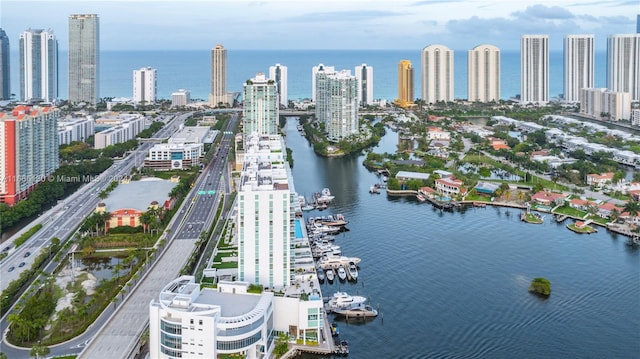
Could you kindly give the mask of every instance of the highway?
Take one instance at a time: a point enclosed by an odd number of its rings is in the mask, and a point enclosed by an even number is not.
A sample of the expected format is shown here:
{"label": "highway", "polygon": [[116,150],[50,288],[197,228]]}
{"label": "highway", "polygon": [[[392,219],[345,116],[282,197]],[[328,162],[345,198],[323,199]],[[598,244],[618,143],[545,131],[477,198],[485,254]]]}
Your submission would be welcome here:
{"label": "highway", "polygon": [[[129,174],[132,168],[141,166],[149,150],[153,143],[144,143],[122,160],[116,160],[111,167],[88,183],[82,186],[74,193],[43,214],[35,221],[3,243],[2,248],[9,247],[8,255],[0,264],[0,290],[4,290],[10,282],[18,278],[21,272],[30,268],[33,262],[33,258],[39,254],[42,249],[49,246],[51,238],[57,237],[63,240],[71,236],[86,217],[93,212],[100,201],[98,194],[103,190],[114,180],[118,180]],[[187,113],[173,118],[158,132],[157,136],[169,135],[175,132],[178,128],[191,114]],[[43,227],[26,242],[18,248],[13,247],[13,241],[22,233],[37,223],[41,223]],[[54,180],[60,179],[50,178]]]}
{"label": "highway", "polygon": [[[184,201],[180,209],[169,225],[168,243],[153,265],[152,269],[143,276],[125,299],[116,312],[81,353],[78,358],[98,359],[126,358],[135,350],[140,336],[148,324],[149,318],[149,305],[151,301],[157,299],[163,286],[178,276],[181,269],[187,262],[194,249],[201,232],[209,228],[213,221],[221,198],[221,191],[217,190],[224,188],[228,154],[234,140],[234,135],[231,131],[235,128],[238,120],[238,114],[234,114],[222,136],[218,152],[213,161],[207,165]],[[215,189],[215,193],[198,194],[211,188]],[[58,355],[70,353],[67,351],[55,351]],[[222,213],[220,218],[225,218],[227,213]],[[82,336],[89,340],[90,336]]]}
{"label": "highway", "polygon": [[[129,174],[132,168],[141,166],[148,152],[153,143],[147,142],[142,144],[123,159],[116,162],[101,175],[81,187],[74,193],[42,215],[31,224],[42,223],[43,227],[21,246],[17,249],[13,247],[13,242],[17,237],[31,226],[26,227],[2,244],[2,248],[10,246],[9,254],[0,264],[0,274],[2,290],[24,270],[29,268],[42,248],[47,248],[51,238],[56,237],[63,239],[72,235],[87,215],[93,212],[100,200],[98,196],[99,192],[106,188],[110,182]],[[109,307],[83,335],[71,341],[56,347],[63,353],[77,353],[87,344],[88,338],[92,338],[100,327],[105,323],[114,312],[113,307]],[[4,340],[8,324],[6,319],[13,309],[13,306],[2,318],[0,322],[0,330],[3,334],[0,351],[6,353],[9,358],[29,358],[29,349],[14,348]],[[155,136],[167,136],[173,134],[186,119],[190,117],[192,113],[186,113],[178,116],[167,115],[165,119],[166,124]],[[49,274],[55,270],[57,263],[51,263],[44,269],[44,273]],[[25,256],[27,252],[31,252],[29,256]],[[21,267],[22,262],[26,263]],[[9,271],[11,267],[15,268]]]}

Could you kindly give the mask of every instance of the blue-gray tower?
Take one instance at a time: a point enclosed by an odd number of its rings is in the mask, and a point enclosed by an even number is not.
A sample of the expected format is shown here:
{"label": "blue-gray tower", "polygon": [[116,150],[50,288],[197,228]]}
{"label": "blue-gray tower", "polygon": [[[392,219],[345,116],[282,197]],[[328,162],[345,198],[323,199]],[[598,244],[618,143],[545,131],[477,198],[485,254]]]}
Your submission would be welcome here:
{"label": "blue-gray tower", "polygon": [[0,100],[7,100],[11,98],[10,85],[10,50],[9,39],[4,30],[0,28]]}

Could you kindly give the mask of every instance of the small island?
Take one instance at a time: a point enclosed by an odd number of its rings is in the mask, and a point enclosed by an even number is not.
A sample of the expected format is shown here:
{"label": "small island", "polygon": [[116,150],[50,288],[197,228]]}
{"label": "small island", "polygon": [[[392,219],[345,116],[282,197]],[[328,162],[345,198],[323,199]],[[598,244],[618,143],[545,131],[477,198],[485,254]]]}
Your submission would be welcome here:
{"label": "small island", "polygon": [[531,283],[528,290],[533,293],[542,296],[547,297],[550,295],[551,289],[551,284],[549,280],[545,278],[539,277],[538,278],[534,278]]}
{"label": "small island", "polygon": [[586,222],[580,221],[576,221],[575,223],[569,224],[566,227],[576,233],[585,234],[583,233],[590,234],[598,231]]}

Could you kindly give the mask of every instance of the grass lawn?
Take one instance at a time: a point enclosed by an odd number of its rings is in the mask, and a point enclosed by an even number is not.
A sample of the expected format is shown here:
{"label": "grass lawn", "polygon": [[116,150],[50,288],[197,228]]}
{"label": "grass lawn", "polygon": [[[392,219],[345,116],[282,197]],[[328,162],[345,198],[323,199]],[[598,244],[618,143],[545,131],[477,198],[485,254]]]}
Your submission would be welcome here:
{"label": "grass lawn", "polygon": [[566,225],[568,226],[566,227],[573,231],[579,233],[586,233],[588,234],[596,232],[597,230],[590,226],[589,225],[578,228],[574,222],[573,224]]}
{"label": "grass lawn", "polygon": [[214,263],[212,267],[218,269],[227,269],[238,268],[238,263],[236,262],[224,262],[220,263]]}

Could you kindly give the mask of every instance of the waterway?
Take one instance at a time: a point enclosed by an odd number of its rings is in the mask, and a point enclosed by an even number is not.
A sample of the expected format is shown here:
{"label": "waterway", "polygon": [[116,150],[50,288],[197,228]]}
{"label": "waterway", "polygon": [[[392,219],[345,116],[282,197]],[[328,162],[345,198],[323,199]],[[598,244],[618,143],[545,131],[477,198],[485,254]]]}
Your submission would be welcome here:
{"label": "waterway", "polygon": [[[335,242],[342,247],[343,255],[361,257],[358,283],[322,283],[323,296],[329,296],[337,290],[367,296],[380,315],[370,322],[338,321],[341,338],[349,341],[350,358],[631,358],[640,354],[640,250],[626,245],[626,237],[613,235],[602,229],[591,235],[576,235],[547,216],[543,225],[525,224],[519,220],[519,211],[502,208],[471,208],[461,212],[443,212],[413,198],[368,194],[368,188],[380,180],[362,165],[363,155],[331,159],[318,156],[296,129],[296,120],[287,121],[287,146],[293,149],[294,164],[293,173],[296,190],[307,197],[327,186],[336,197],[334,205],[323,212],[311,211],[309,215],[343,213],[349,222],[349,231],[339,235]],[[539,275],[552,281],[552,295],[547,299],[542,299],[527,292],[530,281]],[[375,152],[393,152],[397,143],[397,134],[388,131]]]}

